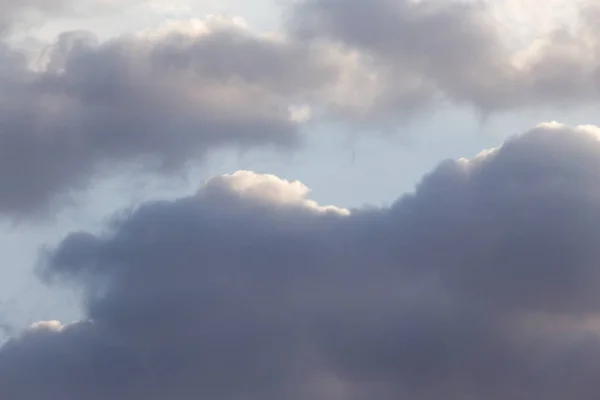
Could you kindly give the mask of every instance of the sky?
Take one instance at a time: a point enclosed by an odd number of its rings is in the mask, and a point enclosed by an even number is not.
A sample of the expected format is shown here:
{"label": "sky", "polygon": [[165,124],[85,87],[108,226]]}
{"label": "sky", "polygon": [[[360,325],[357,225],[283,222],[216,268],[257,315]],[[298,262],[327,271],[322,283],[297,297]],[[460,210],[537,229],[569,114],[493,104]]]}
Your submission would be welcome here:
{"label": "sky", "polygon": [[600,227],[600,47],[599,0],[280,0],[276,1],[0,0],[0,398],[13,400],[138,399],[292,400],[441,399],[597,399],[600,349]]}

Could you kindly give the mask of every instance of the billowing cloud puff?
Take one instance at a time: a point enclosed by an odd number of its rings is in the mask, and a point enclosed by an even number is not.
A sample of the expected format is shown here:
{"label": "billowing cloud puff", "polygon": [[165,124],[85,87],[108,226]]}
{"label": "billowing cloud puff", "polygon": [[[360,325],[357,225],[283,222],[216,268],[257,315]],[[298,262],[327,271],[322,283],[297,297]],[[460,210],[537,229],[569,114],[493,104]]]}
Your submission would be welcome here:
{"label": "billowing cloud puff", "polygon": [[83,285],[88,321],[65,326],[46,322],[5,344],[0,351],[0,397],[14,400],[51,399],[263,399],[465,399],[595,399],[598,393],[600,304],[599,285],[600,149],[599,128],[587,126],[573,128],[554,123],[542,125],[472,159],[447,160],[425,176],[413,193],[401,197],[391,207],[348,210],[320,206],[309,200],[305,185],[245,171],[208,180],[195,195],[173,201],[151,202],[116,217],[104,234],[72,233],[48,256],[46,274]]}
{"label": "billowing cloud puff", "polygon": [[101,43],[89,32],[72,32],[61,36],[56,44],[48,49],[39,70],[28,69],[28,61],[10,48],[0,51],[3,67],[0,76],[0,213],[28,214],[55,201],[56,197],[72,189],[85,188],[93,174],[135,165],[147,171],[168,172],[179,169],[193,161],[200,162],[209,150],[221,148],[253,148],[258,146],[293,147],[301,143],[297,125],[308,118],[309,112],[303,104],[304,93],[319,85],[335,72],[325,56],[319,58],[310,47],[291,44],[284,40],[258,36],[234,23],[212,19],[200,25],[204,28],[194,32],[164,32],[157,36],[141,35],[121,38]]}

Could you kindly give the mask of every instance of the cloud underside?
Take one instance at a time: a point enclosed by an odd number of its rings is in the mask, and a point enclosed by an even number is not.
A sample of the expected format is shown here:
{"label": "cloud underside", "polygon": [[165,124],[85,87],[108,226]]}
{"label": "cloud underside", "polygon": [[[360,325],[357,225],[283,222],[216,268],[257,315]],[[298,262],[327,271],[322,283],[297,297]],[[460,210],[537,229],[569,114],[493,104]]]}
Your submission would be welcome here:
{"label": "cloud underside", "polygon": [[[340,123],[348,129],[393,131],[404,121],[445,102],[472,107],[484,112],[540,107],[566,107],[597,103],[600,78],[600,45],[594,7],[584,8],[579,22],[571,29],[557,28],[524,49],[507,48],[508,38],[486,4],[397,0],[308,0],[294,7],[282,33],[258,34],[236,21],[214,18],[172,24],[164,28],[100,42],[89,32],[67,32],[33,60],[6,44],[0,50],[0,207],[1,214],[27,216],[61,202],[73,190],[86,189],[92,177],[134,166],[160,175],[180,170],[190,163],[202,163],[207,153],[218,149],[297,148],[303,141],[301,125],[307,121]],[[10,22],[26,12],[57,13],[69,8],[66,2],[39,3],[33,0],[16,6],[13,2],[0,3],[0,11]]]}
{"label": "cloud underside", "polygon": [[211,178],[194,195],[169,202],[148,202],[134,211],[117,214],[105,234],[73,233],[47,255],[44,272],[47,279],[64,279],[84,288],[87,321],[64,326],[55,321],[37,324],[0,348],[0,397],[13,400],[54,399],[285,399],[500,399],[596,399],[598,393],[600,314],[599,275],[600,159],[600,128],[589,126],[572,128],[554,123],[542,125],[470,160],[445,161],[423,178],[414,193],[402,196],[391,207],[348,210],[311,201],[305,185],[247,171]]}

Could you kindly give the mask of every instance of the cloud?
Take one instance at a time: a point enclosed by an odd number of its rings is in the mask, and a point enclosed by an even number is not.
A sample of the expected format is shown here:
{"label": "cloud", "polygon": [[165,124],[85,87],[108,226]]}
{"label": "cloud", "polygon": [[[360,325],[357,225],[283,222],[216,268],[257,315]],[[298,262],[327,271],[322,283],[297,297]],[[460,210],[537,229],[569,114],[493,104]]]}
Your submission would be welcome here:
{"label": "cloud", "polygon": [[309,47],[255,34],[237,24],[216,17],[203,22],[197,21],[194,32],[161,31],[155,35],[143,34],[100,42],[89,32],[64,33],[46,52],[37,69],[29,68],[29,60],[8,46],[2,49],[3,70],[0,74],[0,171],[0,213],[29,215],[52,204],[74,189],[86,188],[92,177],[134,165],[143,170],[162,173],[176,171],[192,162],[201,163],[208,151],[224,148],[243,149],[266,147],[291,149],[300,145],[299,124],[308,118],[306,94],[337,71],[327,57]]}
{"label": "cloud", "polygon": [[49,255],[46,274],[83,285],[88,321],[63,326],[55,322],[38,324],[0,348],[0,397],[14,400],[99,398],[130,399],[199,398],[290,399],[396,399],[405,397],[418,400],[475,398],[504,399],[594,399],[598,392],[600,307],[598,262],[599,218],[600,128],[588,126],[571,127],[549,122],[508,140],[501,148],[483,152],[472,159],[446,160],[424,177],[413,193],[402,196],[391,207],[347,210],[311,202],[305,185],[247,171],[210,179],[194,195],[173,201],[150,202],[135,210],[118,214],[104,234],[72,233]]}
{"label": "cloud", "polygon": [[510,49],[494,16],[497,10],[486,3],[391,0],[307,0],[292,8],[289,24],[283,32],[261,34],[251,31],[242,19],[213,16],[202,20],[172,21],[160,28],[100,42],[91,32],[66,32],[35,62],[7,44],[0,48],[0,170],[0,215],[31,216],[63,202],[75,190],[87,189],[93,178],[134,166],[146,172],[164,174],[182,170],[187,164],[201,164],[209,152],[216,149],[297,148],[305,138],[299,131],[300,124],[334,121],[354,130],[373,128],[394,132],[403,121],[447,101],[489,112],[537,107],[572,106],[598,102],[600,57],[594,7],[585,8],[577,27],[552,30],[525,49]]}
{"label": "cloud", "polygon": [[379,126],[386,120],[409,116],[420,110],[426,110],[443,100],[470,106],[487,112],[542,107],[572,106],[599,102],[600,45],[597,25],[594,21],[598,11],[596,6],[577,3],[580,11],[579,19],[565,26],[550,24],[552,28],[544,27],[542,36],[529,36],[525,50],[514,45],[523,37],[514,37],[498,17],[501,13],[515,14],[515,3],[500,6],[495,2],[483,2],[387,0],[306,0],[297,4],[290,23],[290,30],[294,36],[315,42],[324,41],[334,43],[356,54],[357,62],[369,72],[371,91],[364,97],[362,107],[354,107],[342,101],[336,104],[339,113],[354,116],[357,121]]}
{"label": "cloud", "polygon": [[123,6],[123,2],[117,2],[102,0],[80,0],[76,1],[68,0],[21,0],[17,1],[9,0],[0,0],[0,39],[15,33],[27,32],[29,28],[36,24],[42,24],[47,21],[53,19],[67,16],[84,17],[100,13],[111,12],[113,7],[117,4]]}
{"label": "cloud", "polygon": [[56,12],[62,9],[67,1],[65,0],[25,0],[21,1],[3,0],[0,3],[0,37],[8,33],[15,23],[19,21],[28,14],[46,14]]}

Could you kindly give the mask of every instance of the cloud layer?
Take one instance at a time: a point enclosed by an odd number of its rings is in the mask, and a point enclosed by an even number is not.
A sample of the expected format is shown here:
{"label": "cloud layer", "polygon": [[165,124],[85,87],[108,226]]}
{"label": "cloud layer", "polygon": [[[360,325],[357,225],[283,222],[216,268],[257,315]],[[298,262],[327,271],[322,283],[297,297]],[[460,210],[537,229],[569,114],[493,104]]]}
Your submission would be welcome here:
{"label": "cloud layer", "polygon": [[166,398],[261,399],[396,399],[405,397],[418,400],[479,398],[498,399],[594,399],[598,394],[600,306],[598,267],[600,230],[596,222],[600,214],[600,128],[589,126],[572,128],[554,123],[542,125],[472,159],[447,160],[423,178],[417,189],[386,208],[347,210],[310,202],[305,185],[245,171],[208,180],[195,195],[170,202],[149,202],[138,209],[117,215],[104,234],[72,233],[48,256],[47,277],[66,279],[84,287],[88,321],[65,326],[52,322],[36,325],[0,349],[0,397],[16,400],[48,399],[162,399]]}
{"label": "cloud layer", "polygon": [[[511,48],[494,14],[494,8],[485,3],[394,0],[308,0],[295,5],[282,32],[260,35],[238,22],[215,17],[202,19],[101,42],[90,32],[65,32],[35,61],[21,54],[17,48],[6,45],[0,46],[0,185],[0,215],[32,215],[64,199],[73,190],[88,188],[92,177],[134,166],[150,173],[176,172],[189,163],[201,163],[209,151],[222,148],[249,149],[261,147],[297,148],[303,138],[298,126],[310,119],[316,122],[333,121],[353,130],[376,129],[394,132],[403,121],[448,101],[488,112],[539,107],[565,107],[597,103],[600,65],[600,44],[594,16],[598,14],[596,7],[582,8],[581,20],[571,29],[558,27],[524,49]],[[31,1],[15,7],[13,3],[0,3],[0,10],[8,21],[19,21],[21,11],[41,9],[55,12],[69,7],[63,4]]]}

